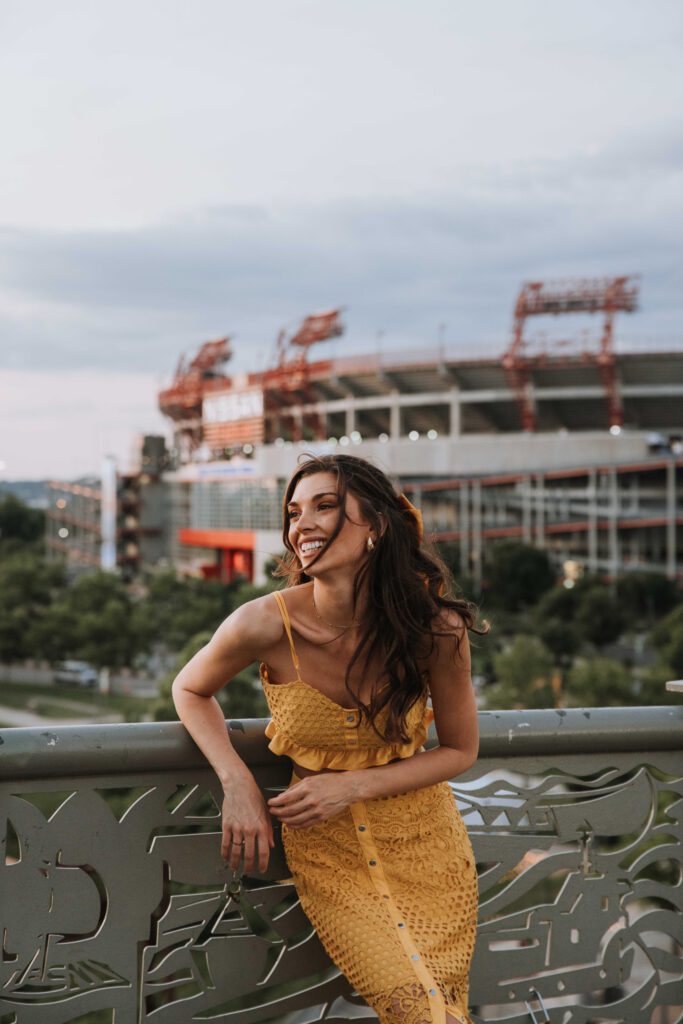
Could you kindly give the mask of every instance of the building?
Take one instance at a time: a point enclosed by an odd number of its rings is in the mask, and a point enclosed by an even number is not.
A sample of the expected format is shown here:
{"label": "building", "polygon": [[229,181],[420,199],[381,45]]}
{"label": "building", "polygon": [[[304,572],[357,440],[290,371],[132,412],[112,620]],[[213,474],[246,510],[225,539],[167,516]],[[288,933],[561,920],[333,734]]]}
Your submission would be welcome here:
{"label": "building", "polygon": [[[524,285],[516,307],[512,342],[506,350],[468,355],[439,349],[310,361],[308,349],[343,329],[337,309],[308,319],[294,338],[280,338],[277,365],[261,373],[227,376],[222,366],[230,357],[229,338],[206,344],[190,364],[182,363],[172,387],[160,393],[160,408],[174,421],[176,465],[164,478],[170,491],[170,554],[180,571],[231,579],[236,575],[263,582],[266,562],[281,551],[281,504],[285,483],[302,453],[348,451],[378,462],[422,509],[428,535],[458,544],[462,572],[481,581],[486,548],[504,538],[515,538],[546,548],[560,575],[597,572],[612,578],[631,570],[655,570],[673,578],[683,574],[681,497],[683,493],[683,346],[651,342],[628,346],[615,343],[612,335],[615,312],[635,310],[637,287],[629,278]],[[605,314],[599,342],[538,347],[524,340],[526,317],[579,311]]]}
{"label": "building", "polygon": [[142,439],[138,455],[138,465],[134,471],[118,473],[112,460],[106,460],[102,475],[75,482],[51,481],[47,484],[46,544],[49,558],[63,560],[73,575],[98,568],[118,569],[125,578],[134,578],[143,566],[154,565],[168,556],[166,489],[161,477],[167,461],[165,438],[148,435]]}

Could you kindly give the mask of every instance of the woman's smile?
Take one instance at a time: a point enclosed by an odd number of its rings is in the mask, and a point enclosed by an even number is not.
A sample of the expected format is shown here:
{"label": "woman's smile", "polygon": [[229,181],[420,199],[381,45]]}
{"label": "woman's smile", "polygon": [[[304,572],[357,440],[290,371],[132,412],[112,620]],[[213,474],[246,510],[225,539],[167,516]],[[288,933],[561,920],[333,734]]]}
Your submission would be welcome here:
{"label": "woman's smile", "polygon": [[302,555],[310,554],[319,550],[325,546],[326,542],[325,540],[318,538],[312,539],[308,538],[299,543],[299,550]]}

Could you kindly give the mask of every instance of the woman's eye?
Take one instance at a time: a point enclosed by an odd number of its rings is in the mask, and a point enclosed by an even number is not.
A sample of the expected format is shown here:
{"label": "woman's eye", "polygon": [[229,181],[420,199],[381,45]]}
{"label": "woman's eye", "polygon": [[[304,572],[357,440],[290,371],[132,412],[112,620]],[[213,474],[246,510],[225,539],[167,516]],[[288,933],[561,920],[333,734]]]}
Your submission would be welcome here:
{"label": "woman's eye", "polygon": [[[332,509],[336,507],[334,503],[320,503],[317,507],[317,511]],[[290,521],[300,516],[300,511],[296,510],[292,510],[288,512]]]}

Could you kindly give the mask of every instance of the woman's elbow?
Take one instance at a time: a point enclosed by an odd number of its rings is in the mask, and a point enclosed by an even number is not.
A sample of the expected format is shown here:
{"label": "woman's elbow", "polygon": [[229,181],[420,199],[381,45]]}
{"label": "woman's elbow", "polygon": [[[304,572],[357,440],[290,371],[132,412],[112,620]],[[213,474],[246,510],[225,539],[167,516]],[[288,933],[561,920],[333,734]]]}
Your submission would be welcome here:
{"label": "woman's elbow", "polygon": [[479,750],[478,752],[478,745],[477,748],[465,751],[465,768],[462,770],[468,770],[475,765],[476,761],[477,762]]}
{"label": "woman's elbow", "polygon": [[457,775],[467,771],[476,763],[478,756],[478,742],[476,748],[469,744],[453,747],[454,760],[457,764]]}
{"label": "woman's elbow", "polygon": [[193,692],[190,686],[188,685],[189,681],[185,668],[183,668],[174,679],[171,686],[171,696],[177,712],[180,713],[181,708],[188,698]]}

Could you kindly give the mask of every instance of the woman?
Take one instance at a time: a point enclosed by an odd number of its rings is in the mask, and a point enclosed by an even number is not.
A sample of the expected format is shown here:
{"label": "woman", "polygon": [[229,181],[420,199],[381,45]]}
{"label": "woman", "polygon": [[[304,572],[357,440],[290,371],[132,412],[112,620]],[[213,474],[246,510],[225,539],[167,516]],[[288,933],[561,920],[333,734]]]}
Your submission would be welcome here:
{"label": "woman", "polygon": [[[447,595],[447,569],[423,546],[421,516],[402,494],[398,497],[385,473],[358,457],[339,455],[308,458],[293,474],[284,497],[285,591],[259,598],[238,608],[176,678],[172,689],[179,716],[218,774],[224,790],[222,855],[234,869],[244,855],[244,871],[266,870],[273,839],[272,816],[281,822],[286,858],[303,907],[331,958],[385,1024],[467,1024],[467,973],[475,938],[477,891],[473,852],[447,781],[473,765],[478,751],[477,717],[471,682],[467,628],[475,628],[471,604]],[[266,802],[250,771],[233,750],[215,694],[233,676],[254,660],[261,662],[261,676],[272,717],[266,729],[270,748],[291,758],[293,769],[288,789]],[[433,717],[440,745],[426,752],[422,745]]]}

